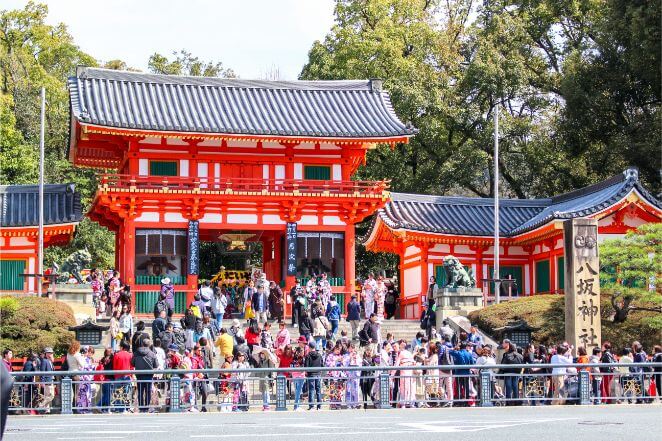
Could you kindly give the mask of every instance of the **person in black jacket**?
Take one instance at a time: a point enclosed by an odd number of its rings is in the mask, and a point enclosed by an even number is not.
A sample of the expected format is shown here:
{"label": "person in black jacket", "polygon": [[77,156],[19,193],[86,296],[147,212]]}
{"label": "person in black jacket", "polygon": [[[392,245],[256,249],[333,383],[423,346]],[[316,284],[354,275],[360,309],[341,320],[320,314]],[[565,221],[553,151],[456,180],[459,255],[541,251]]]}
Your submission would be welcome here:
{"label": "person in black jacket", "polygon": [[379,343],[380,337],[380,326],[377,321],[377,317],[375,313],[372,313],[369,318],[365,323],[361,333],[360,333],[360,337],[366,340],[368,344],[375,344]]}
{"label": "person in black jacket", "polygon": [[300,317],[299,331],[300,335],[304,336],[309,341],[313,330],[313,323],[307,312],[303,311]]}
{"label": "person in black jacket", "polygon": [[[308,375],[309,410],[313,409],[316,405],[318,410],[321,409],[321,372],[309,372]],[[308,355],[305,359],[304,366],[307,367],[322,367],[324,364],[323,356],[317,351],[315,342],[309,343],[310,351]]]}
{"label": "person in black jacket", "polygon": [[[134,353],[131,362],[136,371],[142,371],[153,370],[157,368],[157,359],[155,354],[150,348],[153,342],[148,338],[140,340],[142,346],[134,350]],[[153,374],[143,374],[137,373],[136,377],[138,385],[138,403],[140,412],[148,412],[151,400],[151,390]]]}
{"label": "person in black jacket", "polygon": [[143,321],[139,321],[136,325],[136,330],[132,337],[131,342],[132,351],[135,353],[140,348],[144,346],[143,344],[144,340],[149,339],[149,335],[145,331],[145,324]]}
{"label": "person in black jacket", "polygon": [[[513,405],[518,402],[514,401],[518,398],[518,392],[519,374],[521,374],[521,369],[517,368],[502,368],[499,373],[504,375],[504,377],[506,400],[506,405]],[[511,342],[507,338],[502,342],[502,347],[506,352],[502,355],[501,364],[510,365],[523,364],[524,360],[522,354],[518,353],[516,345]]]}

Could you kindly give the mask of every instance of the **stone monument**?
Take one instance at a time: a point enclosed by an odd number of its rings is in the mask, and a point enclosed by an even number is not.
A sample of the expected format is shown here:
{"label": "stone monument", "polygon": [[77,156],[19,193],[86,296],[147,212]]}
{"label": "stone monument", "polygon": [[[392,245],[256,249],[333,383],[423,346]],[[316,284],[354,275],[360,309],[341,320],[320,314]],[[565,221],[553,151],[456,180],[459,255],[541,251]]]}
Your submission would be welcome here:
{"label": "stone monument", "polygon": [[482,290],[476,287],[476,282],[471,272],[466,270],[457,257],[450,255],[443,258],[443,266],[446,273],[446,283],[442,288],[438,290],[435,297],[437,325],[437,328],[441,327],[442,322],[446,317],[459,315],[466,316],[470,312],[483,308],[483,295]]}
{"label": "stone monument", "polygon": [[565,336],[566,340],[576,348],[584,346],[590,354],[593,347],[601,346],[601,318],[599,272],[598,237],[598,224],[596,219],[572,219],[564,222],[565,272]]}

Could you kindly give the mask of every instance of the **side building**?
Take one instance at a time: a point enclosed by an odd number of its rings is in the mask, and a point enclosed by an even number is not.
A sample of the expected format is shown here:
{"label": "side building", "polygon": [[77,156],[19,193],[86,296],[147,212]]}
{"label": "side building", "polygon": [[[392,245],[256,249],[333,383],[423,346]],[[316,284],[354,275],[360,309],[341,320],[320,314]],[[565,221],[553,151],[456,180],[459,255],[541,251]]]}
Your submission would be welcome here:
{"label": "side building", "polygon": [[[575,218],[598,218],[600,240],[621,236],[642,224],[662,221],[662,202],[641,186],[637,169],[627,169],[622,173],[604,181],[569,193],[545,199],[500,199],[500,277],[515,279],[510,295],[531,295],[539,293],[562,293],[564,284],[563,220]],[[445,285],[445,272],[441,263],[444,256],[453,255],[473,272],[479,287],[483,285],[480,280],[490,278],[493,272],[494,240],[494,200],[489,198],[457,197],[391,193],[391,199],[377,214],[364,242],[368,250],[396,253],[400,257],[401,313],[403,318],[419,317],[430,277],[434,276],[439,287]],[[485,285],[484,295],[493,295],[493,285]]]}
{"label": "side building", "polygon": [[[38,273],[38,253],[39,193],[37,185],[5,185],[0,187],[0,292],[7,293],[28,292],[33,293],[37,291],[37,278],[23,275]],[[44,248],[55,245],[66,245],[73,237],[76,227],[82,218],[80,194],[76,192],[74,184],[49,184],[44,186]]]}

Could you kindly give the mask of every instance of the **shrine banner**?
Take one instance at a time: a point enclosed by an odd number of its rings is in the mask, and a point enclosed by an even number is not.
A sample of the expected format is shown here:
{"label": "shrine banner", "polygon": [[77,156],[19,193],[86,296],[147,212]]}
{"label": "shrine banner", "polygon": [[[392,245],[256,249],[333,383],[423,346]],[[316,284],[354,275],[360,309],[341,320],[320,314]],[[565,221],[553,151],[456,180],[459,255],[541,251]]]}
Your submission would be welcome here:
{"label": "shrine banner", "polygon": [[199,272],[199,225],[198,221],[189,221],[188,228],[188,235],[187,233],[188,241],[188,269],[187,274],[192,275],[197,275]]}
{"label": "shrine banner", "polygon": [[297,255],[297,223],[287,223],[286,228],[286,251],[287,255],[286,259],[287,265],[287,276],[295,276],[297,273],[296,263]]}
{"label": "shrine banner", "polygon": [[575,347],[575,355],[577,347],[584,346],[590,355],[593,347],[601,346],[601,321],[598,244],[598,224],[596,219],[572,219],[564,222],[565,272],[565,336],[567,341]]}

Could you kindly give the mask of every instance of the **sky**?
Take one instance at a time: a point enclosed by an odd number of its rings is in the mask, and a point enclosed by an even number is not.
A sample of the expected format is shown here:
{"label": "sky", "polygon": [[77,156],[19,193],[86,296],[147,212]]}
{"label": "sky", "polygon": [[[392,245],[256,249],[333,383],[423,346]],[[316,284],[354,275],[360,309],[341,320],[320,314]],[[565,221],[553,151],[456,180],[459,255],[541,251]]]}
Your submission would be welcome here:
{"label": "sky", "polygon": [[[130,66],[146,72],[149,56],[156,52],[170,57],[173,51],[185,49],[204,61],[221,61],[226,68],[231,68],[243,79],[263,78],[276,68],[282,80],[295,80],[307,60],[308,53],[314,41],[323,39],[333,25],[333,0],[153,0],[36,0],[49,6],[49,15],[47,20],[49,24],[65,23],[78,46],[87,53],[102,61],[121,59]],[[3,0],[0,9],[23,9],[27,0]]]}

